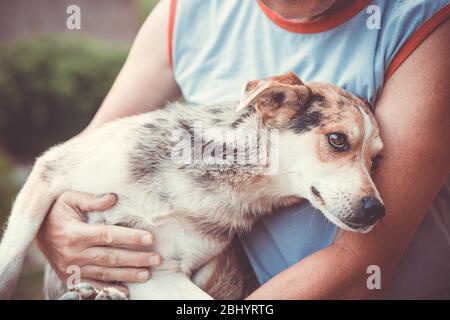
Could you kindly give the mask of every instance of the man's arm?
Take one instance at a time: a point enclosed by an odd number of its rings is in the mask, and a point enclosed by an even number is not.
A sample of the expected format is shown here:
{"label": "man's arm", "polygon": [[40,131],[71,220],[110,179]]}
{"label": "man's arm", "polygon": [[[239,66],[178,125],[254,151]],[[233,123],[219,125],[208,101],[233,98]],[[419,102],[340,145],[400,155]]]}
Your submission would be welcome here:
{"label": "man's arm", "polygon": [[162,0],[155,8],[142,26],[135,40],[128,56],[127,60],[115,81],[111,89],[97,113],[85,131],[91,130],[105,123],[119,118],[149,111],[153,109],[165,106],[168,102],[180,98],[180,91],[177,85],[170,67],[168,58],[168,22],[170,1]]}
{"label": "man's arm", "polygon": [[450,21],[447,21],[422,43],[388,81],[377,104],[376,116],[380,124],[385,145],[384,157],[374,178],[386,206],[387,212],[386,216],[369,234],[360,234],[345,232],[337,237],[332,245],[311,255],[279,274],[250,295],[248,299],[335,299],[366,298],[381,293],[377,290],[370,290],[366,287],[367,267],[372,264],[380,266],[382,277],[382,288],[386,287],[396,265],[450,170],[450,92],[447,87],[450,82],[450,48],[447,43],[450,36]]}

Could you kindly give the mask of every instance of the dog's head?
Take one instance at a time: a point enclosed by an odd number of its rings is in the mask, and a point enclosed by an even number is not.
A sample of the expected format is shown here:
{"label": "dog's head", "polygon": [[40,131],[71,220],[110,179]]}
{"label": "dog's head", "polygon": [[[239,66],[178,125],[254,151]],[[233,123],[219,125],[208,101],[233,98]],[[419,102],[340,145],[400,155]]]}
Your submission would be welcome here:
{"label": "dog's head", "polygon": [[378,126],[367,103],[346,91],[333,85],[320,83],[305,84],[292,73],[261,80],[250,81],[247,85],[238,107],[242,109],[251,106],[255,108],[261,119],[264,127],[279,129],[279,173],[286,183],[286,187],[296,195],[310,201],[312,205],[322,211],[328,219],[343,229],[362,232],[367,232],[380,219],[384,216],[384,206],[371,175],[383,147]]}

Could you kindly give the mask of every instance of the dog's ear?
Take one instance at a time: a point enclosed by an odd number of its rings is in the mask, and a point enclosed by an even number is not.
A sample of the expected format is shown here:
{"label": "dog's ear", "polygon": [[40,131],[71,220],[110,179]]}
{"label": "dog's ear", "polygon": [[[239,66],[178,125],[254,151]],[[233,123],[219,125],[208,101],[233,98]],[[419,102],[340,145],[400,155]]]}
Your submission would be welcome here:
{"label": "dog's ear", "polygon": [[280,83],[288,85],[304,85],[304,84],[300,78],[296,76],[293,72],[289,72],[287,73],[282,75],[276,76],[269,78],[268,79],[274,82]]}
{"label": "dog's ear", "polygon": [[251,105],[255,98],[266,89],[274,85],[280,85],[282,84],[295,86],[296,85],[304,85],[304,83],[292,72],[285,73],[287,74],[257,80],[253,80],[246,83],[243,96],[241,97],[240,102],[237,108],[237,112]]}
{"label": "dog's ear", "polygon": [[256,110],[262,117],[263,123],[275,125],[291,118],[308,100],[311,92],[310,88],[303,84],[301,80],[291,72],[287,74],[266,79],[250,81],[247,84],[243,95],[238,106],[237,110],[241,110],[249,106],[254,106]]}

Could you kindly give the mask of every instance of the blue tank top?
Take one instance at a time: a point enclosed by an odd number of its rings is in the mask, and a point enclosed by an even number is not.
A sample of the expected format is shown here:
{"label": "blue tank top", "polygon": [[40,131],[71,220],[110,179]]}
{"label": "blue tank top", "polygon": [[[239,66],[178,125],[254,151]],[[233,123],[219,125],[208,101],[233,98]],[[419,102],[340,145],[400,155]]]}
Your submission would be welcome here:
{"label": "blue tank top", "polygon": [[[374,104],[385,82],[417,46],[433,31],[450,16],[449,0],[356,0],[344,10],[320,22],[300,23],[284,19],[258,0],[172,0],[169,24],[169,58],[175,78],[185,99],[194,106],[240,99],[243,86],[247,81],[293,71],[305,82],[315,81],[328,82],[344,88]],[[299,207],[286,209],[261,221],[242,242],[259,281],[263,283],[284,269],[310,254],[329,245],[335,237],[336,227],[305,203]]]}

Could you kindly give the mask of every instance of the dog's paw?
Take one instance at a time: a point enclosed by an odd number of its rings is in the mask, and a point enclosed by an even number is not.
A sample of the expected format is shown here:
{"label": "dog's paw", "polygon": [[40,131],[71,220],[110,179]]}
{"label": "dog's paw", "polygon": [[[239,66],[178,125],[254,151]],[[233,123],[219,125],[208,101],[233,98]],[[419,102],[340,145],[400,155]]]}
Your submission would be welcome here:
{"label": "dog's paw", "polygon": [[87,283],[80,283],[70,288],[69,287],[69,292],[65,293],[61,298],[61,300],[94,300],[98,293],[98,291],[91,284]]}
{"label": "dog's paw", "polygon": [[120,291],[116,289],[111,287],[107,287],[100,291],[95,298],[95,300],[127,300],[127,298],[125,294]]}
{"label": "dog's paw", "polygon": [[65,293],[59,300],[127,300],[126,295],[120,291],[114,288],[110,287],[105,288],[102,290],[96,290],[91,284],[87,283],[81,283],[73,287],[69,288],[69,292]]}
{"label": "dog's paw", "polygon": [[61,296],[60,300],[82,300],[80,294],[76,292],[72,292],[70,291]]}

